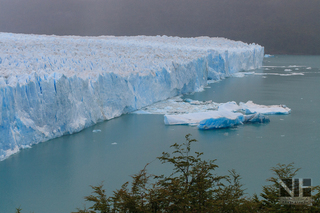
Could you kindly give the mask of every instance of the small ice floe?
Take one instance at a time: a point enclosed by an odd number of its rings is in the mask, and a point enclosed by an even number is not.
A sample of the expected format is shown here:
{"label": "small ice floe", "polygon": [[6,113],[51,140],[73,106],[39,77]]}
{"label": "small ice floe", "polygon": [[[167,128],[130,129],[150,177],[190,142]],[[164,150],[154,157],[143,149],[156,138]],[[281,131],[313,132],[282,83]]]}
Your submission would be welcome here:
{"label": "small ice floe", "polygon": [[304,73],[291,73],[289,74],[279,74],[279,76],[293,76],[300,75],[304,75]]}
{"label": "small ice floe", "polygon": [[287,71],[292,71],[292,69],[284,69],[284,71],[289,72]]}
{"label": "small ice floe", "polygon": [[266,54],[263,56],[266,58],[274,57],[274,55]]}
{"label": "small ice floe", "polygon": [[94,133],[101,132],[101,130],[100,129],[97,129],[92,131]]}
{"label": "small ice floe", "polygon": [[238,72],[233,74],[230,76],[235,77],[240,77],[238,78],[243,77],[246,75],[252,75],[256,72]]}
{"label": "small ice floe", "polygon": [[305,68],[308,70],[313,69],[310,67]]}
{"label": "small ice floe", "polygon": [[207,84],[210,84],[219,82],[221,80],[207,80]]}
{"label": "small ice floe", "polygon": [[201,101],[189,99],[185,99],[184,101],[190,103],[192,105],[208,105],[214,102],[211,101],[213,100],[205,101]]}
{"label": "small ice floe", "polygon": [[264,68],[286,68],[286,66],[261,66]]}
{"label": "small ice floe", "polygon": [[300,75],[304,75],[304,73],[299,73],[293,72],[295,73],[280,74],[282,73],[255,73],[255,75],[273,75],[278,76],[276,75],[281,76],[291,76]]}
{"label": "small ice floe", "polygon": [[111,143],[111,145],[118,145],[116,144],[118,143],[115,142]]}
{"label": "small ice floe", "polygon": [[304,67],[306,66],[291,65],[287,66],[290,68]]}
{"label": "small ice floe", "polygon": [[256,104],[251,101],[249,101],[245,103],[240,101],[239,105],[234,101],[231,102],[223,103],[219,105],[218,110],[220,111],[224,110],[225,111],[238,112],[242,112],[245,114],[252,114],[256,113],[267,114],[288,114],[292,111],[291,110],[290,108],[286,107],[286,105],[268,105],[270,106],[264,105],[260,105]]}
{"label": "small ice floe", "polygon": [[264,105],[260,105],[256,104],[251,101],[249,101],[245,103],[241,102],[240,103],[239,105],[242,111],[246,114],[250,114],[259,113],[267,115],[276,114],[289,114],[291,111],[292,110],[285,105],[270,105],[268,106]]}

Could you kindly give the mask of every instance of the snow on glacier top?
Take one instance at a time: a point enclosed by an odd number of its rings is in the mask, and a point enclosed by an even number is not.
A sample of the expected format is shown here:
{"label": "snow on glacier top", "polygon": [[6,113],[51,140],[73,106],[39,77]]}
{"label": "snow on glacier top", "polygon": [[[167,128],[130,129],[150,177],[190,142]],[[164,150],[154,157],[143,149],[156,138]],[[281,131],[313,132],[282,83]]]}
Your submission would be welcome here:
{"label": "snow on glacier top", "polygon": [[101,74],[111,72],[121,75],[139,74],[140,75],[155,74],[155,72],[165,68],[170,72],[170,66],[173,63],[183,64],[199,58],[208,55],[208,51],[217,51],[220,53],[226,51],[234,51],[254,48],[255,44],[247,44],[240,41],[234,41],[223,38],[211,38],[207,37],[185,38],[161,36],[138,36],[128,37],[102,36],[96,37],[33,35],[4,33],[0,33],[0,85],[15,85],[18,81],[21,85],[30,79],[30,74],[35,73],[46,78],[51,75],[64,75],[68,77],[75,75],[84,79],[92,77],[94,78]]}
{"label": "snow on glacier top", "polygon": [[[2,106],[0,116],[0,161],[23,148],[67,134],[72,134],[101,121],[110,119],[177,95],[201,90],[207,83],[207,79],[218,80],[232,75],[242,70],[249,70],[261,67],[264,48],[258,45],[220,38],[199,37],[195,38],[185,38],[161,36],[143,36],[125,37],[105,36],[95,37],[32,35],[5,33],[0,33],[0,102]],[[218,107],[213,101],[206,109],[214,109]],[[199,104],[193,101],[189,104]]]}

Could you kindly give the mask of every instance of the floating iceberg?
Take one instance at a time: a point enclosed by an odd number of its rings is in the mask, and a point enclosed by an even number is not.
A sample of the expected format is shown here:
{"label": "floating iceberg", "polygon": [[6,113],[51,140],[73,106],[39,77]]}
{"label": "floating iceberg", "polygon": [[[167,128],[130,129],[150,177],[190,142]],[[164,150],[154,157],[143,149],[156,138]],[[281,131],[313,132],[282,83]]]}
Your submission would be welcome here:
{"label": "floating iceberg", "polygon": [[161,36],[149,36],[121,37],[108,36],[92,37],[31,35],[4,33],[0,33],[0,161],[24,147],[67,134],[72,134],[101,121],[110,119],[177,95],[201,90],[207,83],[207,79],[220,79],[229,76],[242,70],[248,70],[261,67],[264,54],[264,48],[258,45],[233,41],[222,38],[199,37],[195,38],[184,38]]}
{"label": "floating iceberg", "polygon": [[291,109],[284,105],[262,105],[256,104],[251,101],[247,101],[246,103],[242,102],[238,104],[234,101],[223,103],[216,103],[211,100],[207,101],[201,101],[189,99],[183,99],[179,96],[169,99],[150,105],[132,113],[141,114],[156,114],[177,115],[194,113],[203,112],[224,111],[231,112],[239,112],[243,114],[253,114],[258,113],[266,115],[277,114],[290,114]]}
{"label": "floating iceberg", "polygon": [[200,122],[198,126],[199,129],[211,129],[228,128],[233,127],[237,125],[243,124],[243,123],[245,119],[243,114],[239,113],[235,113],[224,111],[224,113],[220,112],[222,111],[216,111],[218,112],[216,117],[212,117],[201,121]]}
{"label": "floating iceberg", "polygon": [[270,119],[268,117],[261,113],[254,113],[256,114],[246,115],[245,114],[245,118],[244,122],[247,123],[266,123],[270,122]]}
{"label": "floating iceberg", "polygon": [[244,123],[266,123],[270,121],[269,118],[260,113],[257,113],[249,115],[245,115],[241,113],[235,113],[231,111],[209,111],[207,112],[203,112],[193,113],[174,115],[164,115],[164,123],[167,125],[189,125],[193,126],[197,125],[198,129],[211,129],[228,128],[243,124]]}
{"label": "floating iceberg", "polygon": [[256,104],[251,101],[249,101],[246,103],[240,102],[239,106],[242,111],[246,114],[250,114],[259,113],[267,115],[276,114],[290,114],[291,110],[290,108],[289,108],[285,105],[272,105],[268,106],[264,105],[260,105]]}
{"label": "floating iceberg", "polygon": [[[195,125],[201,123],[201,121],[213,119],[215,120],[223,118],[225,118],[225,120],[234,120],[235,124],[239,124],[243,122],[244,121],[244,117],[242,113],[235,113],[228,111],[209,111],[205,112],[191,113],[186,114],[172,115],[164,115],[164,123],[167,125],[179,125],[188,124]],[[222,120],[218,122],[223,122]],[[224,127],[222,128],[226,127],[228,126],[222,126]]]}
{"label": "floating iceberg", "polygon": [[246,123],[266,123],[270,122],[270,119],[264,115],[260,113],[257,113],[249,115],[244,115],[241,113],[237,113],[225,111],[216,111],[218,112],[216,116],[205,119],[199,122],[198,128],[203,130],[207,129],[211,129],[228,128],[232,127]]}
{"label": "floating iceberg", "polygon": [[227,111],[236,112],[241,110],[240,106],[234,101],[229,101],[231,102],[223,103],[219,104],[218,109],[220,111]]}
{"label": "floating iceberg", "polygon": [[180,96],[148,106],[134,113],[145,114],[164,114],[164,123],[167,125],[185,125],[198,126],[199,129],[208,129],[227,128],[246,123],[267,123],[271,120],[264,115],[277,114],[289,114],[292,110],[284,105],[270,105],[270,106],[254,104],[251,100],[246,103],[240,102],[239,106],[235,101],[224,103],[217,103],[210,101],[197,101],[189,99],[182,100]]}

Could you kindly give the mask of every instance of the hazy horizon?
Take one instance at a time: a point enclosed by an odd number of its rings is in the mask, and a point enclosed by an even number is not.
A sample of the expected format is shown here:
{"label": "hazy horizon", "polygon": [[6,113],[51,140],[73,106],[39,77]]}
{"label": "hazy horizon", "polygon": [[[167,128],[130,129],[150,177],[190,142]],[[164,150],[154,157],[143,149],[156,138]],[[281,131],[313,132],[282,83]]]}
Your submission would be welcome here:
{"label": "hazy horizon", "polygon": [[297,0],[284,0],[280,1],[274,0],[259,1],[255,0],[227,0],[223,1],[213,0],[203,0],[199,1],[189,0],[136,0],[132,1],[124,0],[96,0],[92,1],[84,0],[0,0],[0,32],[24,33],[32,34],[96,36],[103,35],[129,36],[138,35],[162,35],[186,37],[204,36],[228,38],[234,40],[239,40],[249,43],[257,43],[265,47],[266,53],[275,54],[320,54],[320,15],[319,11],[320,1],[314,0],[305,1]]}

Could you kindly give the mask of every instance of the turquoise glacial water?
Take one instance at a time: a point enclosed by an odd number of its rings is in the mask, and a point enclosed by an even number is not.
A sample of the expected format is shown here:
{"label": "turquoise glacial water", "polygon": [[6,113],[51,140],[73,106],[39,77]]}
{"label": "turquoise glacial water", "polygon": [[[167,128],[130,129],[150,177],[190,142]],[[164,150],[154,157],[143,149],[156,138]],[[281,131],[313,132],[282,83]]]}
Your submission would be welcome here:
{"label": "turquoise glacial water", "polygon": [[[92,190],[89,185],[97,185],[103,181],[105,188],[109,195],[116,189],[120,188],[123,183],[130,180],[130,176],[136,173],[144,167],[146,163],[152,162],[148,167],[148,172],[156,174],[169,173],[171,168],[161,164],[155,159],[164,151],[170,151],[169,146],[175,142],[184,142],[184,136],[189,133],[200,142],[193,145],[194,151],[203,151],[205,159],[216,159],[219,166],[215,173],[226,174],[228,170],[234,169],[241,174],[243,183],[248,194],[260,193],[262,185],[267,185],[266,179],[272,175],[270,168],[279,163],[286,163],[295,162],[295,166],[303,168],[298,173],[298,178],[312,177],[312,185],[320,185],[320,135],[319,126],[320,114],[319,110],[320,102],[320,56],[276,56],[264,59],[264,67],[255,71],[257,75],[248,75],[242,78],[231,78],[212,84],[202,92],[187,95],[183,97],[198,100],[212,100],[216,102],[225,102],[229,101],[244,102],[251,100],[255,103],[267,105],[276,104],[284,104],[292,109],[292,113],[288,115],[278,115],[270,116],[271,123],[238,126],[238,128],[201,131],[195,127],[183,126],[165,126],[163,122],[163,115],[144,115],[128,114],[109,121],[103,122],[72,135],[68,135],[33,146],[29,149],[23,150],[0,163],[0,212],[15,212],[15,208],[20,206],[24,212],[46,213],[67,212],[75,211],[77,207],[82,208],[85,203],[83,197],[90,194]],[[286,75],[291,73],[303,73],[303,75]],[[289,68],[293,71],[284,71]],[[98,129],[102,131],[94,133]]]}

